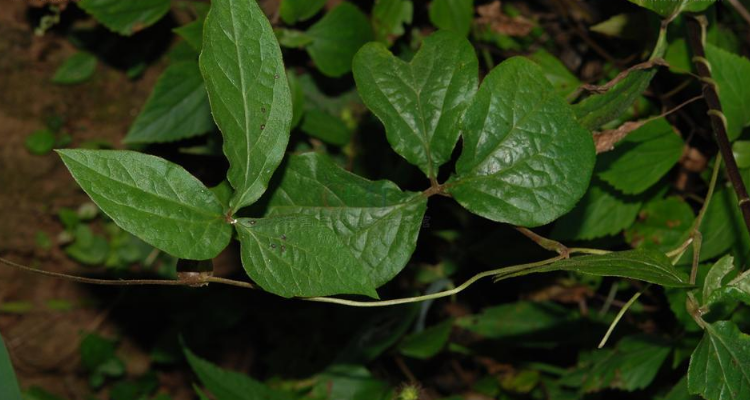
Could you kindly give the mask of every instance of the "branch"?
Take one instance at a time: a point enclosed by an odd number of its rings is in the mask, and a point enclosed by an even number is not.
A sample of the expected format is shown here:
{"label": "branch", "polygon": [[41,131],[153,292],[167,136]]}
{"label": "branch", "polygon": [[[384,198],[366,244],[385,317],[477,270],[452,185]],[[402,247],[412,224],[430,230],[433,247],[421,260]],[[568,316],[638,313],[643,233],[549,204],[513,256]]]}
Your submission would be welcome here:
{"label": "branch", "polygon": [[715,82],[712,78],[710,65],[705,55],[705,34],[707,23],[706,17],[701,16],[687,19],[689,43],[694,55],[693,60],[703,86],[703,93],[709,109],[708,113],[710,117],[713,129],[718,146],[725,163],[727,173],[737,195],[739,208],[741,209],[747,230],[750,232],[750,199],[740,173],[726,132],[727,124],[726,118],[723,113]]}

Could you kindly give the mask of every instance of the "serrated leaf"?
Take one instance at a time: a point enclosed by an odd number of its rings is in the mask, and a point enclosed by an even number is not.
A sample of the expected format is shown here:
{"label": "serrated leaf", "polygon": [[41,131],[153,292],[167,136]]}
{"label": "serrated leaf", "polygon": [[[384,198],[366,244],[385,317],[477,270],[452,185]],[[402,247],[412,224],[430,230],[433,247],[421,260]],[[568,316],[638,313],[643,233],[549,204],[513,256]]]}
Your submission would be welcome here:
{"label": "serrated leaf", "polygon": [[2,336],[0,336],[0,398],[10,400],[20,400],[22,399],[19,387],[13,367],[7,350],[4,343]]}
{"label": "serrated leaf", "polygon": [[130,0],[126,1],[118,0],[81,0],[77,5],[109,29],[119,34],[129,36],[155,23],[169,11],[170,7],[170,0]]}
{"label": "serrated leaf", "polygon": [[202,183],[178,165],[157,157],[130,151],[96,150],[57,150],[63,161],[79,185],[92,199],[117,225],[148,243],[176,257],[188,259],[211,259],[228,245],[232,233],[231,226],[225,221],[222,204]]}
{"label": "serrated leaf", "polygon": [[470,30],[474,12],[473,0],[434,0],[430,3],[429,10],[429,18],[431,23],[436,27],[440,29],[451,30],[462,36],[467,36]]}
{"label": "serrated leaf", "polygon": [[404,268],[414,251],[426,208],[426,198],[419,193],[404,193],[390,181],[370,181],[339,168],[327,156],[313,153],[290,157],[280,181],[269,202],[269,215],[304,214],[315,218],[331,229],[362,264],[365,269],[357,273],[367,275],[374,286],[379,286],[389,281]]}
{"label": "serrated leaf", "polygon": [[646,124],[632,132],[617,145],[614,150],[601,155],[598,161],[598,177],[626,194],[638,194],[643,192],[661,179],[679,160],[683,152],[684,144],[681,138],[663,117]]}
{"label": "serrated leaf", "polygon": [[626,241],[633,247],[644,246],[665,252],[672,250],[684,242],[694,220],[694,215],[691,207],[684,201],[677,197],[670,197],[648,203],[640,213],[639,219],[625,234]]}
{"label": "serrated leaf", "polygon": [[582,126],[590,130],[594,130],[609,122],[614,120],[624,113],[639,98],[649,85],[656,72],[655,68],[650,70],[639,70],[630,72],[629,75],[605,93],[591,95],[573,106],[574,112]]}
{"label": "serrated leaf", "polygon": [[562,240],[590,240],[616,234],[631,226],[635,220],[643,202],[640,197],[627,196],[620,193],[600,182],[593,182],[581,200],[572,211],[557,220],[552,232],[552,237]]}
{"label": "serrated leaf", "polygon": [[132,125],[123,141],[130,144],[139,143],[160,143],[181,140],[205,133],[213,129],[214,125],[205,86],[197,62],[193,61],[187,61],[170,65],[161,75],[146,103]]}
{"label": "serrated leaf", "polygon": [[371,43],[363,47],[355,56],[353,68],[358,90],[364,102],[385,125],[388,140],[394,150],[411,163],[418,166],[428,177],[435,178],[440,166],[449,160],[459,136],[459,120],[475,93],[478,82],[478,63],[472,46],[468,41],[450,32],[442,31],[427,37],[411,62],[407,63],[396,57],[381,43]]}
{"label": "serrated leaf", "polygon": [[738,138],[742,132],[743,128],[750,126],[750,91],[743,89],[750,84],[750,59],[733,54],[707,42],[705,52],[711,66],[712,77],[717,83],[719,96],[723,111],[727,119],[727,134],[730,140]]}
{"label": "serrated leaf", "polygon": [[326,0],[282,0],[279,10],[279,14],[284,22],[289,25],[292,25],[299,21],[307,20],[317,14],[326,4]]}
{"label": "serrated leaf", "polygon": [[97,60],[95,56],[86,52],[77,52],[67,59],[56,71],[52,79],[53,83],[65,85],[79,84],[89,80],[96,70]]}
{"label": "serrated leaf", "polygon": [[198,51],[202,50],[203,37],[203,33],[204,19],[199,19],[174,29],[172,30],[181,37],[194,49]]}
{"label": "serrated leaf", "polygon": [[253,203],[265,192],[272,174],[282,160],[288,142],[293,110],[291,96],[279,46],[269,22],[255,1],[233,0],[214,0],[204,25],[204,43],[200,58],[200,66],[205,82],[214,118],[224,137],[224,152],[230,163],[228,179],[235,189],[235,194],[231,201],[232,212]]}
{"label": "serrated leaf", "polygon": [[507,275],[502,275],[502,279],[526,275],[530,273],[537,273],[559,271],[568,271],[597,276],[607,276],[634,279],[652,283],[667,287],[688,287],[692,286],[685,274],[674,267],[669,259],[663,253],[645,249],[613,252],[605,255],[588,255],[562,260],[546,266],[527,271],[523,271]]}
{"label": "serrated leaf", "polygon": [[409,0],[377,0],[372,11],[372,24],[376,40],[389,45],[393,44],[394,40],[405,33],[404,25],[412,23],[413,11],[413,3]]}
{"label": "serrated leaf", "polygon": [[259,399],[268,400],[291,400],[293,397],[285,393],[274,390],[264,384],[253,379],[241,373],[223,369],[197,356],[191,351],[185,347],[183,349],[186,358],[192,369],[208,391],[212,393],[217,399],[226,400],[255,400]]}
{"label": "serrated leaf", "polygon": [[313,39],[306,49],[316,66],[325,76],[338,77],[347,73],[352,70],[352,60],[356,52],[366,43],[373,40],[373,32],[367,16],[354,5],[345,1],[331,11],[307,30],[307,35]]}
{"label": "serrated leaf", "polygon": [[404,338],[399,347],[400,353],[413,358],[422,359],[428,359],[433,357],[439,353],[444,347],[449,339],[453,323],[452,319],[448,319],[438,324],[427,328],[420,332],[415,333]]}
{"label": "serrated leaf", "polygon": [[243,266],[250,277],[265,290],[283,297],[303,297],[326,296],[338,294],[361,294],[377,298],[377,294],[362,262],[358,260],[336,234],[322,222],[310,216],[299,214],[256,219],[239,219],[235,226],[242,246],[241,253]]}
{"label": "serrated leaf", "polygon": [[448,182],[448,191],[461,204],[471,212],[492,220],[530,227],[546,224],[571,210],[586,192],[594,165],[595,151],[591,135],[577,123],[567,103],[559,97],[538,66],[528,59],[516,57],[505,61],[488,74],[473,101],[466,111],[462,121],[463,149],[456,166],[457,175]]}
{"label": "serrated leaf", "polygon": [[750,336],[741,332],[733,322],[727,321],[721,321],[713,324],[706,324],[704,336],[691,357],[688,372],[688,387],[691,394],[699,394],[708,400],[736,400],[750,398]]}
{"label": "serrated leaf", "polygon": [[570,72],[567,68],[559,59],[543,49],[540,49],[528,57],[541,67],[547,80],[551,83],[562,97],[567,97],[576,91],[581,84],[578,78]]}

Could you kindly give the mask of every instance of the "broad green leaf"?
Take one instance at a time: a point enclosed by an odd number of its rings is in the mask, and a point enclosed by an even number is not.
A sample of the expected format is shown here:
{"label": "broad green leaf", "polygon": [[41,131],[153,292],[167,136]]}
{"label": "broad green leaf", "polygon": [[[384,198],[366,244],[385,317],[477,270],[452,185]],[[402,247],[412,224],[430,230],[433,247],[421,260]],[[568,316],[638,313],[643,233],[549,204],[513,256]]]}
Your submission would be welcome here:
{"label": "broad green leaf", "polygon": [[634,279],[652,283],[667,287],[688,287],[692,286],[689,282],[688,277],[682,272],[673,267],[671,261],[663,253],[651,250],[635,250],[614,252],[604,255],[590,255],[575,257],[557,262],[543,267],[502,276],[503,279],[535,273],[558,271],[568,271],[597,276],[608,276]]}
{"label": "broad green leaf", "polygon": [[[523,301],[514,303],[496,306],[485,309],[479,314],[461,317],[456,321],[456,325],[489,339],[502,339],[510,342],[523,343],[533,343],[542,344],[555,342],[555,336],[565,331],[564,326],[572,324],[579,320],[580,316],[566,308],[551,302],[541,302],[539,303]],[[549,332],[557,332],[550,336]]]}
{"label": "broad green leaf", "polygon": [[374,378],[366,368],[360,365],[334,364],[314,378],[316,383],[311,393],[312,397],[316,399],[367,400],[390,400],[394,399],[392,392],[387,383]]}
{"label": "broad green leaf", "polygon": [[396,39],[405,33],[404,25],[411,24],[413,15],[413,5],[411,0],[377,0],[372,11],[372,24],[375,35],[375,39],[390,46]]}
{"label": "broad green leaf", "polygon": [[732,146],[733,153],[736,160],[737,164],[740,169],[745,169],[750,168],[750,141],[741,140],[743,141],[735,141]]}
{"label": "broad green leaf", "polygon": [[330,144],[337,146],[343,146],[349,143],[352,135],[352,133],[341,119],[334,116],[324,111],[317,109],[313,109],[307,111],[304,115],[300,129],[309,135]]}
{"label": "broad green leaf", "polygon": [[25,139],[25,147],[31,154],[38,155],[44,155],[50,153],[55,146],[56,139],[54,133],[48,129],[41,129],[34,132]]}
{"label": "broad green leaf", "polygon": [[656,73],[655,69],[649,70],[641,70],[633,71],[625,78],[605,93],[591,95],[573,106],[575,114],[582,126],[590,130],[594,130],[609,122],[614,120],[627,111],[648,87],[653,77]]}
{"label": "broad green leaf", "polygon": [[577,90],[581,83],[577,77],[571,73],[563,63],[559,59],[543,49],[540,49],[533,54],[529,58],[540,66],[544,72],[545,76],[555,88],[560,96],[565,97],[569,96]]}
{"label": "broad green leaf", "polygon": [[626,241],[633,247],[644,246],[665,252],[675,249],[686,240],[686,236],[694,221],[693,209],[684,201],[676,196],[668,198],[649,202],[639,214],[639,219],[625,234]]}
{"label": "broad green leaf", "polygon": [[98,150],[57,150],[63,161],[77,182],[92,199],[117,225],[148,243],[176,257],[188,259],[211,259],[228,245],[232,233],[231,225],[225,221],[224,209],[218,199],[198,180],[178,165],[154,156],[128,151]]}
{"label": "broad green leaf", "polygon": [[738,138],[745,127],[750,126],[750,91],[744,89],[750,84],[750,59],[733,54],[709,43],[706,46],[706,55],[711,65],[712,78],[716,81],[721,104],[728,123],[727,133],[731,141]]}
{"label": "broad green leaf", "polygon": [[628,0],[633,3],[655,12],[663,17],[670,17],[683,11],[688,12],[699,12],[703,11],[713,4],[714,0],[633,0]]}
{"label": "broad green leaf", "polygon": [[223,369],[199,357],[187,348],[185,346],[183,349],[186,358],[192,369],[203,384],[206,389],[214,395],[216,399],[225,400],[291,400],[293,397],[285,393],[274,390],[264,384],[253,379],[241,373]]}
{"label": "broad green leaf", "polygon": [[659,118],[644,125],[630,134],[617,144],[614,150],[603,154],[599,157],[598,176],[607,183],[626,194],[638,194],[643,192],[661,179],[679,160],[683,152],[684,144],[681,138],[664,118]]}
{"label": "broad green leaf", "polygon": [[703,304],[707,304],[714,294],[722,289],[725,284],[724,280],[734,269],[734,258],[727,254],[714,264],[710,269],[707,274],[704,282],[702,300],[703,298]]}
{"label": "broad green leaf", "polygon": [[123,141],[130,144],[137,143],[154,143],[169,142],[188,138],[205,133],[213,129],[214,125],[204,83],[197,62],[193,61],[187,61],[170,65],[161,75],[152,92]]}
{"label": "broad green leaf", "polygon": [[90,79],[96,70],[97,60],[95,56],[86,52],[77,52],[67,59],[56,71],[52,79],[53,83],[65,85],[69,85],[82,83]]}
{"label": "broad green leaf", "polygon": [[232,212],[253,203],[265,192],[271,176],[282,160],[288,142],[292,113],[292,102],[280,49],[269,22],[255,1],[233,0],[214,0],[205,22],[203,50],[200,57],[200,66],[205,82],[214,118],[224,137],[224,152],[230,163],[228,179],[236,191],[231,201]]}
{"label": "broad green leaf", "polygon": [[155,23],[170,10],[170,0],[130,0],[126,1],[118,0],[81,0],[77,5],[109,29],[119,34],[129,36]]}
{"label": "broad green leaf", "polygon": [[202,48],[203,38],[203,33],[204,19],[199,19],[179,27],[172,30],[180,36],[192,47],[199,52]]}
{"label": "broad green leaf", "polygon": [[434,0],[430,3],[429,10],[429,18],[431,23],[438,28],[453,31],[460,35],[465,36],[469,34],[474,13],[473,0]]}
{"label": "broad green leaf", "polygon": [[420,49],[409,64],[396,57],[381,43],[371,43],[363,47],[356,55],[353,68],[358,90],[364,102],[385,125],[388,140],[394,150],[411,163],[418,166],[428,177],[436,178],[439,167],[449,160],[459,136],[459,120],[475,93],[478,82],[478,63],[472,46],[468,41],[450,32],[440,31],[426,38]]}
{"label": "broad green leaf", "polygon": [[332,77],[339,77],[352,70],[352,60],[357,51],[366,43],[373,40],[373,32],[367,16],[354,5],[347,2],[343,2],[308,29],[307,34],[314,40],[306,48],[311,58],[322,74]]}
{"label": "broad green leaf", "polygon": [[453,322],[450,318],[436,325],[429,327],[422,331],[405,337],[399,346],[400,353],[413,358],[422,359],[428,359],[433,357],[439,353],[444,347],[449,339]]}
{"label": "broad green leaf", "polygon": [[0,398],[10,400],[21,400],[21,394],[13,367],[7,350],[1,335],[0,338]]}
{"label": "broad green leaf", "polygon": [[624,195],[612,189],[607,185],[600,182],[593,182],[587,192],[573,210],[556,221],[552,234],[554,238],[562,240],[590,240],[616,234],[631,226],[636,219],[642,204],[642,200],[636,197]]}
{"label": "broad green leaf", "polygon": [[320,11],[326,5],[326,0],[282,0],[279,10],[279,13],[283,21],[288,25],[292,25],[299,21],[303,21],[312,17]]}
{"label": "broad green leaf", "polygon": [[257,219],[239,219],[236,226],[242,247],[241,252],[243,266],[250,277],[265,290],[283,297],[303,297],[326,296],[338,294],[361,294],[377,298],[377,294],[362,262],[358,260],[336,234],[322,222],[310,216],[299,214]]}
{"label": "broad green leaf", "polygon": [[746,271],[737,276],[733,257],[727,255],[722,258],[713,265],[706,276],[703,287],[702,305],[712,308],[714,304],[723,302],[725,300],[731,299],[744,302],[746,304],[750,305],[750,272]]}
{"label": "broad green leaf", "polygon": [[516,57],[505,61],[486,76],[475,98],[466,111],[462,121],[463,149],[456,166],[457,175],[448,182],[448,190],[456,200],[471,212],[492,220],[530,227],[546,224],[571,210],[586,192],[594,165],[595,151],[591,135],[577,123],[568,104],[558,96],[551,84],[546,80],[540,67],[528,59]]}
{"label": "broad green leaf", "polygon": [[333,231],[365,268],[357,273],[368,276],[374,286],[379,286],[389,281],[404,268],[414,251],[426,208],[426,198],[417,193],[404,193],[390,181],[370,181],[339,168],[327,156],[313,153],[290,157],[280,181],[269,202],[269,215],[304,214],[316,218]]}
{"label": "broad green leaf", "polygon": [[691,357],[688,372],[688,387],[691,394],[699,394],[707,400],[737,400],[750,398],[750,336],[741,332],[733,322],[727,321],[721,321],[713,324],[706,324],[704,336]]}

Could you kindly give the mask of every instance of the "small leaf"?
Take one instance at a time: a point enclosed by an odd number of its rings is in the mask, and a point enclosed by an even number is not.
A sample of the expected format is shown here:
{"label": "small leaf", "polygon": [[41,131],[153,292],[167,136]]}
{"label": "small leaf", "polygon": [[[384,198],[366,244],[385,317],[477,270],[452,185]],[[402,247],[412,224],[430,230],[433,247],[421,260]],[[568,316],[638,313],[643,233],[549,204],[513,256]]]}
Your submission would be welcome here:
{"label": "small leaf", "polygon": [[530,273],[535,273],[559,271],[568,271],[597,276],[606,276],[628,278],[652,283],[667,287],[691,287],[687,276],[673,267],[671,261],[662,253],[655,250],[635,250],[614,252],[604,255],[589,255],[572,258],[556,262],[550,265],[507,275],[502,275],[502,279],[526,275]]}
{"label": "small leaf", "polygon": [[390,46],[396,39],[405,33],[404,25],[411,24],[413,15],[413,3],[409,0],[377,0],[372,11],[372,23],[376,40]]}
{"label": "small leaf", "polygon": [[686,240],[686,236],[694,221],[694,216],[691,206],[678,197],[670,197],[648,203],[640,213],[640,218],[625,234],[627,242],[634,247],[644,246],[665,252],[675,249]]}
{"label": "small leaf", "polygon": [[410,357],[420,359],[428,359],[433,357],[439,353],[444,347],[450,337],[451,329],[453,325],[453,321],[449,319],[430,327],[422,331],[405,337],[399,346],[399,351],[403,354]]}
{"label": "small leaf", "polygon": [[289,215],[260,219],[239,219],[236,225],[240,241],[242,245],[241,252],[243,266],[250,277],[265,290],[283,297],[302,297],[325,296],[340,294],[361,294],[377,298],[377,294],[362,263],[356,259],[334,232],[317,219],[304,215]]}
{"label": "small leaf", "polygon": [[460,35],[465,36],[469,34],[474,13],[473,0],[434,0],[430,3],[429,12],[429,18],[431,23],[436,27],[440,29],[450,30]]}
{"label": "small leaf", "polygon": [[594,165],[595,151],[591,135],[577,123],[569,107],[545,78],[539,66],[527,59],[516,57],[507,60],[498,66],[486,77],[472,103],[466,111],[462,121],[463,149],[456,165],[457,174],[447,184],[448,190],[457,201],[473,213],[495,221],[531,227],[549,223],[571,210],[586,192]]}
{"label": "small leaf", "polygon": [[25,147],[31,154],[38,155],[44,155],[50,153],[55,146],[56,139],[54,133],[48,129],[41,129],[34,132],[25,139]]}
{"label": "small leaf", "polygon": [[374,378],[366,368],[360,365],[334,364],[325,369],[323,372],[315,377],[316,383],[312,391],[310,396],[316,399],[376,400],[390,400],[394,399],[391,389],[387,383]]}
{"label": "small leaf", "polygon": [[587,192],[574,209],[557,220],[552,232],[552,237],[561,240],[591,240],[607,236],[614,235],[631,226],[636,219],[642,204],[642,200],[636,197],[623,195],[602,182],[593,182]]}
{"label": "small leaf", "polygon": [[723,111],[727,119],[728,124],[727,131],[730,141],[738,138],[742,132],[743,128],[750,126],[750,91],[742,89],[750,84],[750,62],[747,58],[736,55],[709,43],[706,46],[706,56],[711,64],[712,78],[717,82],[719,96]]}
{"label": "small leaf", "polygon": [[348,2],[343,2],[327,13],[324,17],[308,29],[307,35],[313,39],[312,43],[305,48],[320,72],[327,76],[338,77],[348,73],[352,68],[352,60],[356,52],[366,43],[373,40],[373,32],[367,16],[354,5]]}
{"label": "small leaf", "polygon": [[203,33],[204,19],[199,19],[179,27],[172,30],[180,36],[194,49],[201,52],[203,40]]}
{"label": "small leaf", "polygon": [[70,85],[82,83],[90,79],[93,75],[96,69],[97,64],[97,60],[95,56],[86,52],[77,52],[67,59],[56,71],[52,79],[53,83],[65,85]]}
{"label": "small leaf", "polygon": [[707,274],[704,283],[702,300],[703,298],[703,305],[708,304],[713,295],[722,289],[725,285],[724,281],[727,276],[735,269],[734,264],[734,257],[727,255],[723,257],[712,266]]}
{"label": "small leaf", "polygon": [[0,398],[10,400],[20,400],[22,399],[19,387],[13,367],[7,350],[1,335],[0,337]]}
{"label": "small leaf", "polygon": [[288,142],[292,113],[292,101],[279,46],[269,23],[256,1],[214,0],[204,25],[204,43],[200,58],[200,66],[205,82],[214,118],[224,137],[224,152],[230,163],[228,178],[235,190],[235,194],[231,201],[232,212],[253,203],[265,192],[271,176],[282,160]]}
{"label": "small leaf", "polygon": [[688,372],[688,387],[691,394],[699,394],[708,400],[730,400],[750,398],[750,336],[741,332],[733,322],[727,321],[722,321],[712,324],[706,324],[705,332],[703,338],[691,357]]}
{"label": "small leaf", "polygon": [[139,143],[158,143],[169,142],[188,138],[205,133],[213,129],[214,125],[204,83],[196,61],[187,61],[170,65],[161,75],[146,103],[134,122],[123,141],[130,144]]}
{"label": "small leaf", "polygon": [[418,166],[428,177],[436,178],[439,167],[449,160],[459,136],[458,121],[475,93],[478,82],[478,63],[472,47],[468,41],[449,32],[441,31],[427,37],[411,62],[407,63],[396,57],[381,43],[371,43],[363,47],[354,58],[354,75],[360,95],[367,106],[385,125],[388,140],[394,150],[411,163]]}
{"label": "small leaf", "polygon": [[750,272],[746,271],[735,277],[737,271],[734,264],[734,258],[728,255],[722,258],[713,265],[706,276],[704,283],[702,300],[702,305],[708,306],[709,309],[714,308],[713,305],[730,299],[740,301],[750,306]]}
{"label": "small leaf", "polygon": [[331,229],[362,264],[365,269],[357,273],[367,275],[376,287],[386,283],[402,270],[414,252],[426,207],[426,198],[420,194],[402,192],[396,185],[388,181],[369,181],[339,168],[326,156],[314,153],[290,157],[278,187],[274,192],[269,202],[269,215],[302,214],[312,216]]}
{"label": "small leaf", "polygon": [[163,17],[170,10],[170,0],[130,0],[126,1],[118,0],[81,0],[77,5],[109,29],[119,34],[129,36],[153,24]]}
{"label": "small leaf", "polygon": [[590,130],[594,130],[599,128],[605,124],[616,119],[631,107],[636,100],[640,97],[647,88],[656,73],[656,69],[649,70],[638,70],[630,72],[629,75],[605,93],[591,95],[573,106],[575,114],[582,126]]}
{"label": "small leaf", "polygon": [[571,73],[563,63],[559,59],[543,49],[540,49],[529,57],[529,58],[541,67],[547,80],[554,86],[560,96],[566,97],[577,91],[581,83],[577,77]]}
{"label": "small leaf", "polygon": [[221,203],[202,183],[178,165],[154,156],[128,151],[96,150],[57,150],[63,161],[77,182],[99,207],[105,213],[114,220],[117,225],[148,243],[178,258],[195,259],[211,259],[227,246],[231,237],[232,228],[225,220]]}
{"label": "small leaf", "polygon": [[638,194],[643,192],[661,179],[679,160],[682,155],[684,145],[683,141],[664,118],[660,118],[644,125],[631,133],[617,145],[615,149],[600,156],[597,176],[625,194]]}
{"label": "small leaf", "polygon": [[663,17],[670,17],[683,11],[688,12],[700,12],[705,10],[712,5],[715,0],[671,0],[667,1],[659,0],[628,0],[633,3],[655,12]]}
{"label": "small leaf", "polygon": [[352,133],[341,119],[333,116],[327,112],[317,109],[311,109],[304,114],[304,118],[300,127],[301,130],[311,136],[319,139],[327,143],[337,146],[343,146],[349,143],[352,135]]}
{"label": "small leaf", "polygon": [[208,391],[212,393],[216,399],[227,400],[255,400],[259,399],[268,400],[291,400],[293,397],[285,393],[274,390],[263,384],[243,374],[223,369],[197,356],[185,346],[184,350],[185,356],[192,369]]}
{"label": "small leaf", "polygon": [[326,4],[326,0],[282,0],[279,10],[280,15],[283,21],[288,25],[292,25],[299,21],[304,21],[316,15]]}

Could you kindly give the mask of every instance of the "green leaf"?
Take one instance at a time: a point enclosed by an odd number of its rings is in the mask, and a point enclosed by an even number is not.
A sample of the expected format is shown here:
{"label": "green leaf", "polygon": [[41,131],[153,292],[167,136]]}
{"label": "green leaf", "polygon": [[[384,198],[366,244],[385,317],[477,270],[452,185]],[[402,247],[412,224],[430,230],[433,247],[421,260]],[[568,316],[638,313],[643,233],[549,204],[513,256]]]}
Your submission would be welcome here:
{"label": "green leaf", "polygon": [[431,23],[438,28],[453,31],[460,35],[465,36],[469,34],[474,13],[473,0],[434,0],[430,3],[429,12],[429,18]]}
{"label": "green leaf", "polygon": [[330,144],[337,146],[343,146],[349,143],[352,135],[352,133],[341,119],[334,116],[324,111],[317,109],[312,109],[307,111],[304,115],[300,129],[309,135]]}
{"label": "green leaf", "polygon": [[630,72],[629,75],[605,93],[592,95],[573,106],[575,114],[582,126],[590,130],[594,130],[609,122],[614,120],[627,111],[648,87],[653,77],[656,73],[656,69],[649,70],[638,70]]}
{"label": "green leaf", "polygon": [[709,307],[709,309],[714,308],[713,305],[728,300],[735,300],[744,302],[746,304],[750,305],[750,272],[746,271],[735,277],[737,271],[735,266],[733,257],[727,255],[722,258],[713,265],[706,276],[703,289],[702,304]]}
{"label": "green leaf", "polygon": [[719,292],[725,285],[724,281],[730,273],[735,270],[734,263],[734,259],[731,255],[726,255],[716,262],[710,269],[706,276],[703,287],[703,295],[702,297],[704,305],[709,303],[709,299],[711,299],[714,294]]}
{"label": "green leaf", "polygon": [[313,153],[290,157],[279,184],[269,202],[269,215],[303,214],[316,218],[333,231],[363,267],[357,274],[368,276],[373,285],[377,287],[389,281],[404,268],[414,251],[426,208],[426,198],[419,193],[404,193],[390,181],[370,181],[339,168],[327,156]]}
{"label": "green leaf", "polygon": [[453,320],[449,319],[430,327],[420,332],[405,337],[399,346],[399,351],[403,354],[410,357],[420,359],[428,359],[434,357],[443,349],[449,338],[453,324]]}
{"label": "green leaf", "polygon": [[52,79],[53,83],[65,85],[69,85],[82,83],[90,79],[93,75],[96,69],[97,64],[97,60],[95,56],[86,52],[77,52],[68,58],[56,71]]}
{"label": "green leaf", "polygon": [[541,67],[547,80],[554,86],[560,96],[566,97],[577,91],[581,83],[577,77],[571,73],[563,63],[559,59],[543,49],[540,49],[533,54],[529,58]]}
{"label": "green leaf", "polygon": [[308,36],[306,32],[301,31],[292,29],[277,28],[274,32],[280,45],[283,47],[292,48],[303,48],[313,42],[313,37]]}
{"label": "green leaf", "polygon": [[163,17],[170,10],[170,0],[130,0],[126,1],[116,0],[81,0],[77,5],[109,29],[119,34],[129,36],[153,24]]}
{"label": "green leaf", "polygon": [[468,41],[449,32],[441,31],[426,38],[420,49],[409,64],[396,57],[381,43],[371,43],[363,47],[354,58],[354,75],[358,90],[364,102],[385,125],[388,140],[394,150],[411,163],[418,166],[428,177],[436,178],[439,167],[449,160],[459,136],[459,120],[475,93],[478,82],[478,63],[472,46]]}
{"label": "green leaf", "polygon": [[173,29],[173,31],[181,37],[194,49],[198,51],[202,50],[203,37],[203,33],[204,19],[198,19],[187,24]]}
{"label": "green leaf", "polygon": [[630,134],[617,144],[614,150],[603,154],[598,161],[600,165],[598,176],[607,183],[626,194],[638,194],[643,192],[661,179],[679,160],[683,152],[684,144],[681,138],[664,118],[660,118],[647,123]]}
{"label": "green leaf", "polygon": [[188,138],[205,133],[213,129],[214,125],[204,83],[196,61],[187,61],[170,65],[161,75],[146,103],[134,122],[123,141],[130,144],[139,143],[158,143],[169,142]]}
{"label": "green leaf", "polygon": [[715,0],[643,0],[628,0],[631,2],[655,12],[663,17],[670,17],[683,11],[688,12],[699,12],[703,11],[712,5]]}
{"label": "green leaf", "polygon": [[692,286],[684,273],[674,268],[670,260],[663,253],[651,250],[640,249],[636,250],[614,252],[604,255],[590,255],[575,257],[557,262],[543,267],[502,276],[503,279],[535,273],[558,271],[568,271],[597,276],[608,276],[634,279],[652,283],[667,287],[688,287]]}
{"label": "green leaf", "polygon": [[691,394],[699,394],[708,400],[730,400],[750,398],[750,336],[741,332],[733,322],[727,321],[721,321],[714,324],[706,324],[704,336],[691,357],[688,373],[688,387]]}
{"label": "green leaf", "polygon": [[336,234],[323,223],[312,217],[299,214],[257,219],[239,219],[236,225],[240,241],[242,245],[241,252],[243,266],[250,277],[265,290],[283,297],[303,297],[326,296],[338,294],[361,294],[377,298],[377,294],[362,262],[358,260]]}
{"label": "green leaf", "polygon": [[326,0],[282,0],[279,10],[280,15],[283,21],[288,25],[292,25],[299,21],[304,21],[316,15],[326,4]]}
{"label": "green leaf", "polygon": [[287,78],[290,89],[292,101],[293,115],[291,123],[291,129],[295,128],[300,122],[304,114],[305,100],[305,95],[301,83],[299,82],[300,78],[292,69],[287,70]]}
{"label": "green leaf", "polygon": [[750,141],[735,141],[732,146],[733,153],[736,160],[737,164],[740,169],[745,169],[750,168]]}
{"label": "green leaf", "polygon": [[70,245],[65,248],[65,252],[68,256],[81,263],[88,265],[100,265],[105,261],[110,251],[110,247],[108,241],[103,236],[94,234],[88,226],[84,225],[78,225],[75,231],[75,241]]}
{"label": "green leaf", "polygon": [[114,220],[117,225],[148,243],[176,257],[188,259],[211,259],[228,245],[232,232],[231,226],[225,221],[224,209],[218,199],[198,180],[178,165],[154,156],[128,151],[96,150],[57,150],[63,161],[77,182],[99,207],[105,213]]}
{"label": "green leaf", "polygon": [[282,160],[288,142],[293,110],[291,96],[279,46],[269,22],[255,1],[233,0],[214,0],[204,26],[204,43],[200,58],[200,66],[205,82],[214,118],[224,137],[224,152],[230,163],[228,178],[236,192],[231,201],[232,212],[253,203],[265,192],[272,174]]}
{"label": "green leaf", "polygon": [[34,132],[25,139],[25,147],[31,154],[38,155],[45,155],[52,151],[55,146],[56,139],[54,133],[48,129],[41,129]]}
{"label": "green leaf", "polygon": [[338,364],[365,364],[371,362],[380,356],[403,336],[416,318],[419,311],[418,304],[408,304],[399,306],[385,308],[370,317],[350,338],[338,355],[334,362]]}
{"label": "green leaf", "polygon": [[[744,257],[750,238],[744,225],[740,211],[737,205],[736,197],[731,187],[719,187],[716,191],[708,207],[700,228],[703,238],[700,256],[700,261],[709,260],[725,253],[731,249],[736,257]],[[680,261],[689,263],[692,258],[692,248],[689,248]]]}
{"label": "green leaf", "polygon": [[687,233],[690,229],[695,218],[691,207],[683,200],[677,197],[670,197],[648,203],[640,213],[640,218],[625,234],[626,240],[634,247],[644,246],[665,252],[675,249],[685,241]]}
{"label": "green leaf", "polygon": [[272,389],[262,383],[255,380],[243,374],[223,369],[197,356],[191,351],[184,346],[185,357],[193,370],[208,391],[212,393],[216,399],[225,400],[291,400],[292,396]]}
{"label": "green leaf", "polygon": [[591,135],[577,123],[567,103],[558,96],[551,84],[547,81],[538,65],[525,58],[515,57],[505,61],[487,75],[472,103],[466,111],[462,121],[463,149],[456,166],[457,175],[448,182],[448,190],[457,201],[473,213],[495,221],[530,227],[546,224],[571,210],[586,192],[595,161],[595,151]]}
{"label": "green leaf", "polygon": [[[52,394],[48,392],[40,387],[36,386],[32,386],[23,392],[23,400],[66,400],[62,398]],[[0,394],[2,394],[2,390],[0,390]]]}
{"label": "green leaf", "polygon": [[411,24],[413,15],[413,3],[409,0],[377,0],[372,10],[372,24],[375,35],[375,39],[390,46],[396,39],[405,33],[404,25]]}
{"label": "green leaf", "polygon": [[352,68],[352,60],[359,49],[366,43],[374,39],[373,32],[367,16],[354,5],[347,2],[343,2],[335,8],[327,13],[323,18],[310,27],[306,34],[314,40],[305,48],[320,72],[327,76],[338,77],[348,73]]}
{"label": "green leaf", "polygon": [[10,400],[22,400],[20,391],[9,355],[4,343],[2,336],[0,336],[0,398]]}
{"label": "green leaf", "polygon": [[624,195],[612,189],[608,185],[598,182],[593,182],[581,200],[572,211],[557,220],[552,232],[552,237],[561,240],[590,240],[616,234],[631,226],[636,219],[642,204],[642,200],[636,197]]}
{"label": "green leaf", "polygon": [[727,131],[730,141],[738,138],[742,132],[743,128],[750,126],[750,91],[744,90],[750,83],[750,59],[733,54],[709,43],[706,46],[706,56],[711,64],[712,78],[717,82],[719,96],[723,111],[728,123]]}
{"label": "green leaf", "polygon": [[373,400],[390,400],[394,398],[389,387],[385,382],[375,379],[365,367],[357,365],[336,364],[329,367],[315,378],[316,382],[315,386],[312,391],[313,398],[320,399]]}

